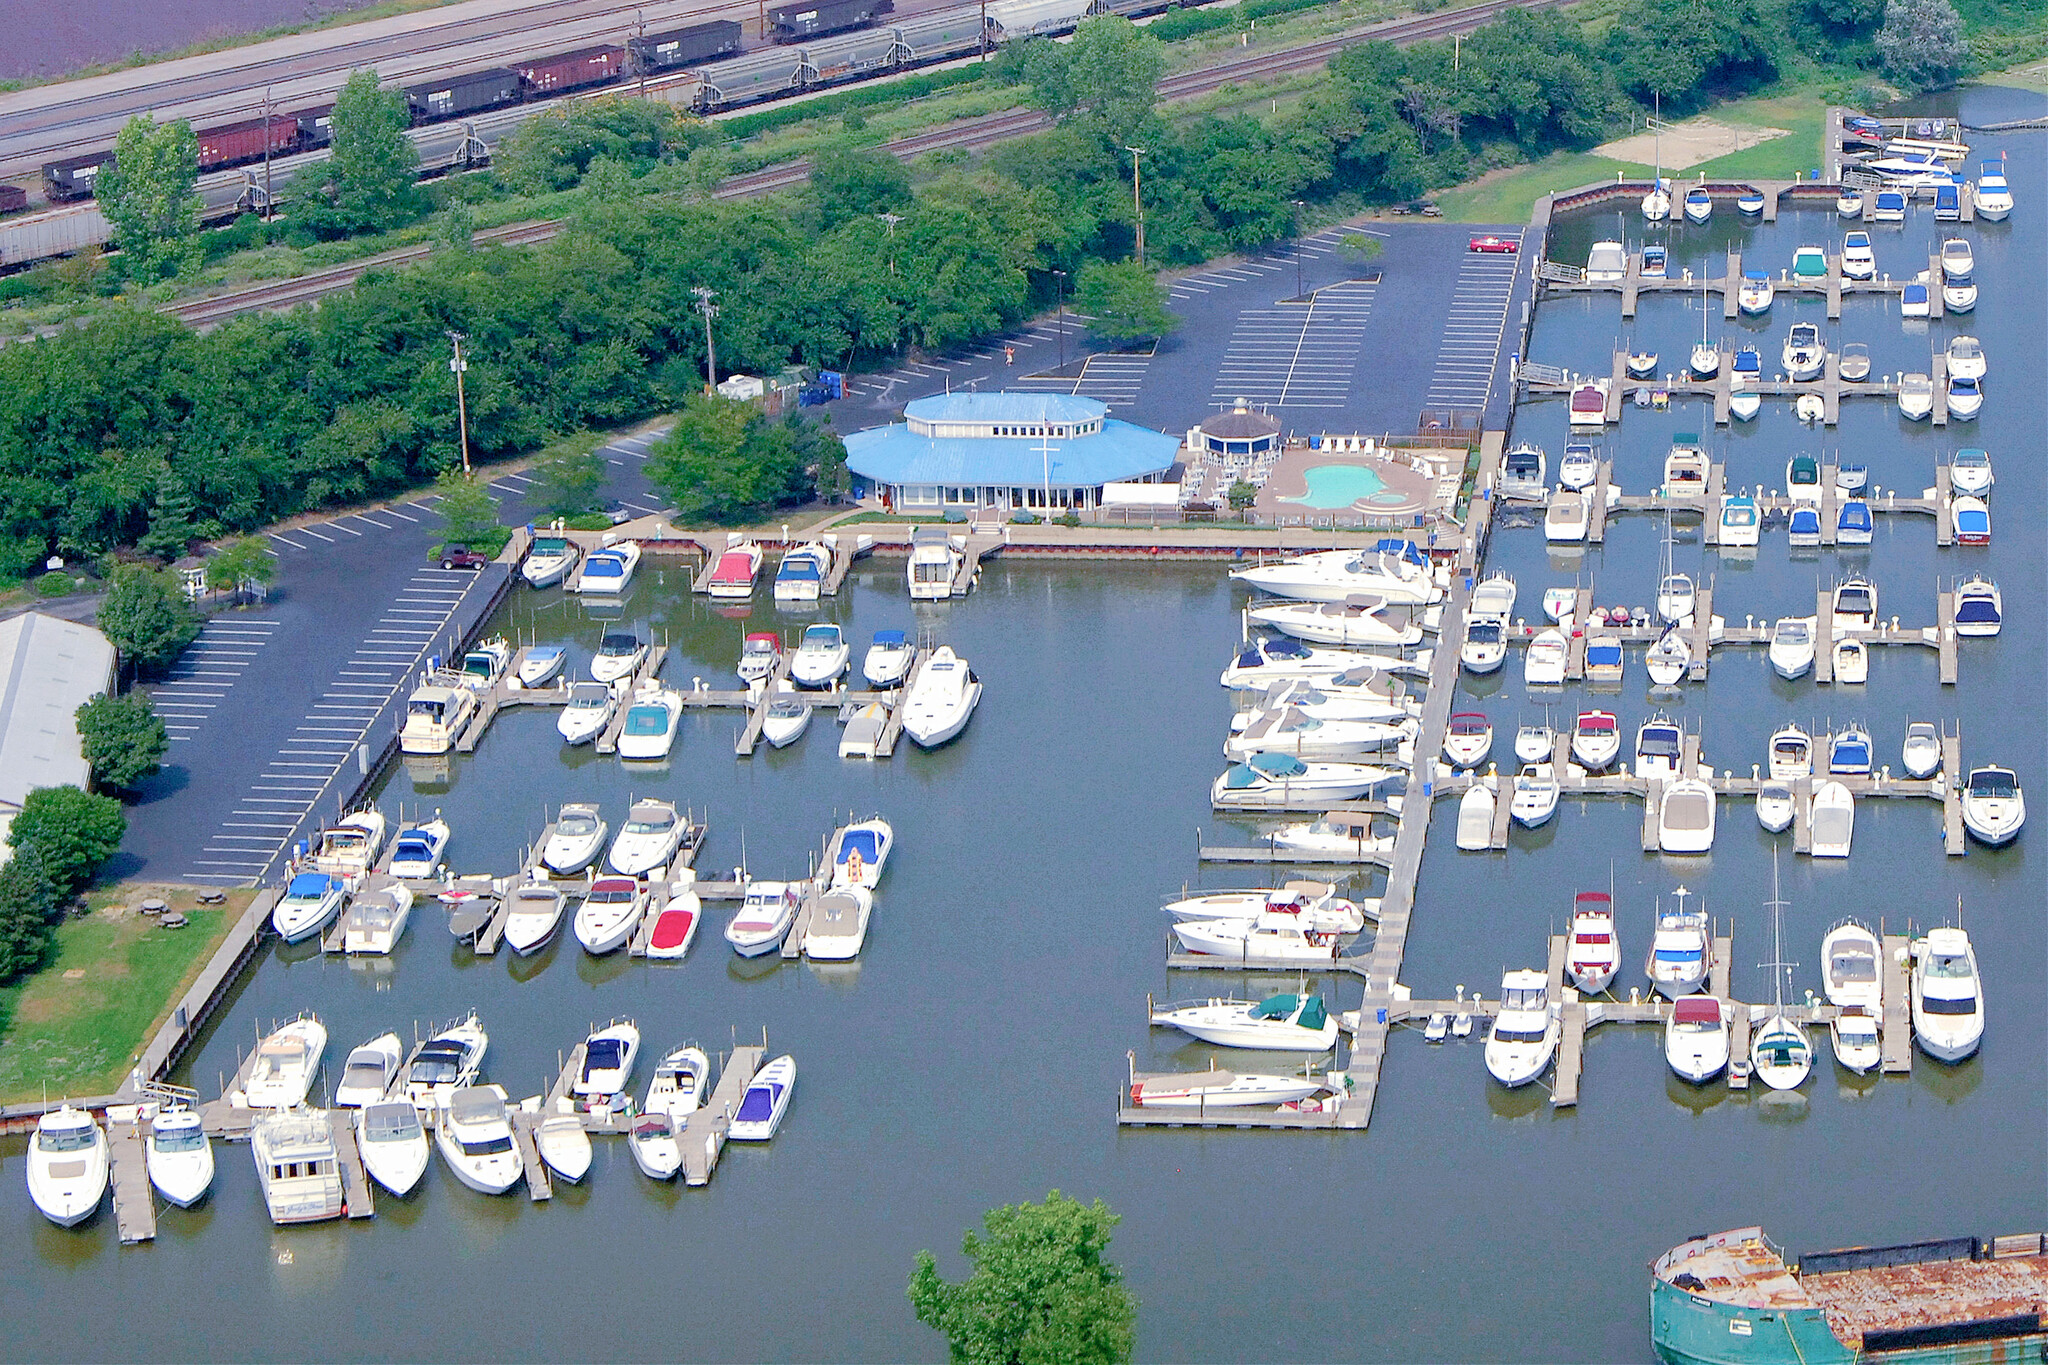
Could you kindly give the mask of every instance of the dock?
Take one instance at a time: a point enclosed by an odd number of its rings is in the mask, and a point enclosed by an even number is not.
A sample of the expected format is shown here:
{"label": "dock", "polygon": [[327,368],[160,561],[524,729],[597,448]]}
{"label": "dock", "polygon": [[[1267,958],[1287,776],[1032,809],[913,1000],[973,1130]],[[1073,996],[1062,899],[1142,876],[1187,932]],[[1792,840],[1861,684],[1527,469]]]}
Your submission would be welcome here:
{"label": "dock", "polygon": [[764,1046],[736,1046],[725,1060],[715,1090],[707,1102],[687,1116],[679,1140],[683,1156],[682,1174],[686,1184],[697,1188],[708,1184],[726,1142],[730,1124],[767,1052]]}
{"label": "dock", "polygon": [[[1686,369],[1639,379],[1628,377],[1625,352],[1616,350],[1605,373],[1581,375],[1556,371],[1544,378],[1522,373],[1519,381],[1526,394],[1540,396],[1567,396],[1590,377],[1608,381],[1604,422],[1609,427],[1620,422],[1628,396],[1642,390],[1675,398],[1703,399],[1712,402],[1716,426],[1732,425],[1732,410],[1734,349],[1725,344],[1721,348],[1721,364],[1713,375],[1702,380]],[[1821,376],[1797,381],[1781,374],[1745,382],[1741,390],[1765,398],[1792,400],[1811,394],[1822,399],[1821,426],[1837,426],[1843,400],[1857,398],[1896,400],[1900,385],[1895,377],[1873,375],[1859,382],[1841,378],[1838,352],[1829,351]],[[1947,425],[1944,383],[1945,354],[1936,350],[1929,360],[1935,383],[1933,426]],[[1596,490],[1593,517],[1600,518],[1598,497],[1605,495]]]}
{"label": "dock", "polygon": [[516,1144],[520,1152],[530,1201],[536,1203],[544,1202],[552,1198],[552,1175],[539,1151],[537,1139],[538,1124],[548,1117],[548,1112],[532,1113],[516,1110],[510,1114],[511,1126]]}
{"label": "dock", "polygon": [[902,697],[908,695],[934,652],[932,646],[920,644],[914,654],[912,663],[899,690],[893,693],[869,694],[876,699],[893,700],[876,743],[875,756],[882,759],[890,758],[902,732],[903,724],[903,709],[900,703]]}
{"label": "dock", "polygon": [[330,1127],[337,1155],[337,1165],[343,1189],[344,1212],[350,1220],[375,1217],[375,1204],[372,1186],[357,1145],[352,1110],[337,1109],[329,1111]]}
{"label": "dock", "polygon": [[107,1117],[106,1132],[109,1144],[110,1182],[120,1243],[130,1245],[153,1240],[156,1234],[154,1194],[147,1172],[146,1157],[147,1121],[141,1118],[139,1107],[120,1106],[121,1113],[110,1112]]}
{"label": "dock", "polygon": [[968,534],[950,585],[951,597],[963,597],[969,594],[978,579],[982,560],[1004,548],[1006,540],[1000,531],[992,532],[976,530]]}
{"label": "dock", "polygon": [[611,720],[595,742],[596,753],[607,755],[616,754],[619,736],[623,731],[630,708],[630,699],[642,685],[658,677],[669,650],[666,645],[652,645],[639,668],[633,674],[626,690],[626,699],[621,702]]}
{"label": "dock", "polygon": [[1881,1075],[1908,1074],[1911,1069],[1912,1050],[1909,967],[1907,959],[1911,941],[1907,935],[1885,934],[1882,938],[1883,1003],[1880,1023]]}
{"label": "dock", "polygon": [[793,689],[785,690],[784,685],[788,677],[791,654],[786,650],[779,656],[773,674],[765,680],[760,690],[758,699],[749,710],[747,724],[735,743],[736,756],[751,757],[760,739],[770,707],[784,696],[799,700],[808,700],[806,693]]}

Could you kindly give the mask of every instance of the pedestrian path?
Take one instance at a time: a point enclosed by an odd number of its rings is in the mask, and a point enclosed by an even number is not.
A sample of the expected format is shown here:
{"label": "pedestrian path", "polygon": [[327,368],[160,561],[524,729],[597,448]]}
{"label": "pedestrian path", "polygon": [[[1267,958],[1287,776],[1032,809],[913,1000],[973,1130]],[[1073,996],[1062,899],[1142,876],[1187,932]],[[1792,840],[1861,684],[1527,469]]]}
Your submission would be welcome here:
{"label": "pedestrian path", "polygon": [[151,704],[164,723],[170,742],[192,742],[278,628],[275,622],[261,617],[234,615],[209,620],[163,681],[147,689]]}
{"label": "pedestrian path", "polygon": [[1470,254],[1461,263],[1425,402],[1427,408],[1483,409],[1491,392],[1510,303],[1520,263],[1520,254]]}
{"label": "pedestrian path", "polygon": [[1228,404],[1241,399],[1260,406],[1341,409],[1349,405],[1355,368],[1378,284],[1354,279],[1315,290],[1306,301],[1283,300],[1270,306],[1242,310],[1218,370],[1210,399],[1212,404]]}

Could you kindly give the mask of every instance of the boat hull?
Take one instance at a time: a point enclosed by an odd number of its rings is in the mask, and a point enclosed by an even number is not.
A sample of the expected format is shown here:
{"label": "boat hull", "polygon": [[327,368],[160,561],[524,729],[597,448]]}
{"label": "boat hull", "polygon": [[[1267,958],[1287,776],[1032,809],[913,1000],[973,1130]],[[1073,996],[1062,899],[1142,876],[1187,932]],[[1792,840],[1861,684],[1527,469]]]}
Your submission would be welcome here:
{"label": "boat hull", "polygon": [[[1650,1307],[1652,1344],[1658,1359],[1668,1365],[1853,1365],[1858,1355],[1833,1335],[1820,1308],[1778,1309],[1775,1324],[1758,1323],[1761,1313],[1719,1303],[1656,1280],[1652,1287]],[[1739,1321],[1751,1328],[1746,1333],[1731,1325]]]}

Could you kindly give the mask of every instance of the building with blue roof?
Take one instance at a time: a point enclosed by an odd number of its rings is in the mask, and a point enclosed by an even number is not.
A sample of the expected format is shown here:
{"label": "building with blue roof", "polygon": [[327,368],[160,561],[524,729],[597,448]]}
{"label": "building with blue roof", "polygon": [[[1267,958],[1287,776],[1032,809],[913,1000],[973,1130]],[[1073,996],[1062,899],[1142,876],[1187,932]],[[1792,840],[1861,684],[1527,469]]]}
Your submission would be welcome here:
{"label": "building with blue roof", "polygon": [[845,438],[848,469],[897,511],[930,515],[948,512],[1007,514],[1022,508],[1044,516],[1101,507],[1105,485],[1162,482],[1174,467],[1181,438],[1106,417],[1107,405],[1097,400],[1064,394],[962,392],[917,399],[906,405],[904,422],[854,433]]}

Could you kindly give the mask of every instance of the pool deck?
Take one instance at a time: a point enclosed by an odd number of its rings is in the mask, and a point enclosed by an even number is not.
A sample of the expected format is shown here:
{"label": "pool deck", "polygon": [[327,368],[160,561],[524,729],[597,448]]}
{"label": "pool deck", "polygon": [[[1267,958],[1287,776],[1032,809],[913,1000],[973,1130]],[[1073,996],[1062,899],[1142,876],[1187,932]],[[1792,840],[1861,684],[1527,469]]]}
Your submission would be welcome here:
{"label": "pool deck", "polygon": [[[1464,467],[1465,450],[1412,450],[1401,447],[1343,451],[1292,446],[1285,450],[1252,507],[1259,520],[1270,524],[1284,519],[1325,516],[1333,512],[1378,517],[1406,517],[1432,514],[1449,517]],[[1311,490],[1310,473],[1323,469],[1359,471],[1343,477],[1371,478],[1379,485],[1368,494],[1336,507],[1306,500]]]}

